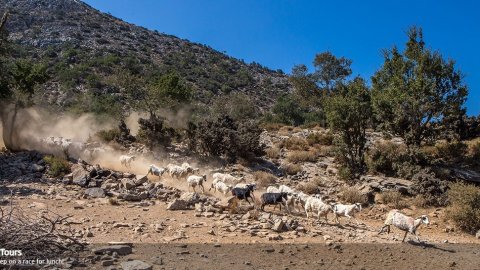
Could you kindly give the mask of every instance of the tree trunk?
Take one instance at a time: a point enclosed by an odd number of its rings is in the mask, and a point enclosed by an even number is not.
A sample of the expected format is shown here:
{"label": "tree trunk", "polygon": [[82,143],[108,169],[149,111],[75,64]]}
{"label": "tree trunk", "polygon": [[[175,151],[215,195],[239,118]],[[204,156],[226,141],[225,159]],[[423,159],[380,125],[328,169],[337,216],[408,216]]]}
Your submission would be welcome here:
{"label": "tree trunk", "polygon": [[6,148],[11,151],[18,151],[22,149],[20,149],[15,137],[15,124],[18,111],[18,106],[15,104],[13,108],[7,105],[3,109],[0,113],[1,113],[0,117],[2,124],[3,129],[2,131],[2,135],[4,142]]}

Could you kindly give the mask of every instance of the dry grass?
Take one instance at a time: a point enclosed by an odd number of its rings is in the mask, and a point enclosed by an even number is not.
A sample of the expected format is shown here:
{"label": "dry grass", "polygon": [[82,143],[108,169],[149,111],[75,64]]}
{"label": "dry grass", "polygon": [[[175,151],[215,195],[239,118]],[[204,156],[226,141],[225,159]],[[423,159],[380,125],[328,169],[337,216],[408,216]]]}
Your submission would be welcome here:
{"label": "dry grass", "polygon": [[296,137],[291,137],[287,139],[282,141],[279,145],[280,148],[286,148],[289,150],[306,150],[310,147],[309,146],[306,140],[302,138]]}
{"label": "dry grass", "polygon": [[315,150],[311,150],[313,151],[294,151],[289,153],[287,157],[287,159],[288,161],[293,163],[304,162],[315,162],[317,159],[317,155]]}
{"label": "dry grass", "polygon": [[274,147],[269,148],[265,151],[268,158],[272,159],[276,159],[280,158],[281,152],[280,148],[274,146]]}
{"label": "dry grass", "polygon": [[333,143],[334,137],[332,134],[328,133],[325,134],[321,133],[312,133],[307,136],[307,139],[306,139],[309,145],[313,145],[317,144],[324,145],[332,145]]}
{"label": "dry grass", "polygon": [[255,182],[261,187],[266,187],[268,186],[276,183],[276,178],[273,174],[263,171],[255,171],[254,174]]}
{"label": "dry grass", "polygon": [[459,182],[451,185],[448,194],[449,201],[451,202],[451,206],[447,210],[447,218],[451,220],[461,229],[474,234],[480,227],[480,188],[476,186]]}
{"label": "dry grass", "polygon": [[357,188],[353,187],[348,187],[343,189],[342,189],[339,197],[343,202],[352,204],[355,203],[359,203],[363,204],[367,203],[367,197],[358,190]]}
{"label": "dry grass", "polygon": [[302,171],[302,166],[298,164],[286,163],[288,164],[283,165],[282,167],[285,173],[289,175],[295,175],[300,172]]}
{"label": "dry grass", "polygon": [[265,123],[260,126],[268,131],[277,131],[283,127],[285,125],[278,123]]}
{"label": "dry grass", "polygon": [[415,207],[420,208],[427,208],[428,206],[428,202],[426,198],[423,195],[419,194],[411,200],[411,202]]}
{"label": "dry grass", "polygon": [[314,194],[318,193],[320,187],[324,186],[323,180],[320,178],[314,178],[313,180],[312,178],[309,182],[303,183],[301,183],[297,185],[297,189],[307,194]]}
{"label": "dry grass", "polygon": [[387,204],[396,209],[399,209],[408,208],[408,204],[404,199],[401,193],[397,191],[387,191],[380,194],[380,200],[385,204]]}

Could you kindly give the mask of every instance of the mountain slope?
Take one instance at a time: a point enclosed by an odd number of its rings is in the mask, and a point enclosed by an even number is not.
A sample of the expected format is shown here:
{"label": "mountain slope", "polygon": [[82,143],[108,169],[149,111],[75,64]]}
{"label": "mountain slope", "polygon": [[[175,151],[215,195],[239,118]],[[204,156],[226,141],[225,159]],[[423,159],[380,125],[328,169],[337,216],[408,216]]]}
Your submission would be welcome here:
{"label": "mountain slope", "polygon": [[196,99],[203,103],[209,103],[216,96],[235,91],[240,91],[254,98],[258,106],[263,109],[268,108],[280,94],[290,91],[291,87],[285,74],[267,69],[256,63],[249,64],[221,53],[207,46],[133,25],[107,14],[98,11],[86,4],[75,0],[0,0],[0,13],[8,8],[10,15],[6,26],[10,40],[23,46],[23,54],[35,58],[48,64],[51,78],[44,86],[45,91],[44,95],[50,102],[65,106],[77,102],[79,96],[86,93],[117,94],[122,92],[122,87],[118,85],[119,74],[125,71],[140,76],[148,76],[146,74],[175,72],[187,81],[196,91]]}

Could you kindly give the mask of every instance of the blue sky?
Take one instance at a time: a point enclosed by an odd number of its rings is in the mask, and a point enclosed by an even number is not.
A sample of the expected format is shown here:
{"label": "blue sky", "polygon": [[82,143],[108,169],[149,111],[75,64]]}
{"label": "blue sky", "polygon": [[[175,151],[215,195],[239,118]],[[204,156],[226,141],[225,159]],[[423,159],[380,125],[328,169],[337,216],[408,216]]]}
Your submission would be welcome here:
{"label": "blue sky", "polygon": [[399,1],[358,1],[242,0],[235,1],[231,0],[218,1],[206,0],[164,0],[84,0],[91,6],[131,23],[207,45],[234,57],[250,62],[254,61],[273,69],[281,69],[288,73],[295,64],[307,64],[310,68],[315,54],[328,50],[339,56],[344,56],[353,60],[352,68],[355,75],[360,75],[368,79],[382,64],[381,50],[396,45],[402,47],[406,40],[405,31],[412,25],[422,26],[424,32],[424,38],[428,46],[441,52],[445,57],[456,60],[457,66],[465,75],[465,81],[469,87],[469,96],[466,104],[469,115],[480,115],[480,59],[477,48],[480,48],[480,1],[413,0]]}

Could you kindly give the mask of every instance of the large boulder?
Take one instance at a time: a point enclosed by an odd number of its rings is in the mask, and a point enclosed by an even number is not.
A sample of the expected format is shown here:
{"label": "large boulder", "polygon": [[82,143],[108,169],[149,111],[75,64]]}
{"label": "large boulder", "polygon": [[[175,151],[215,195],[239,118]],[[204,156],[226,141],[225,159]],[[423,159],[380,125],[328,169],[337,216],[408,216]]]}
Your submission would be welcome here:
{"label": "large boulder", "polygon": [[120,263],[123,270],[151,270],[152,268],[152,266],[142,261],[138,260],[131,260],[133,261],[128,261]]}
{"label": "large boulder", "polygon": [[129,190],[135,188],[136,186],[135,182],[131,179],[127,178],[123,178],[121,181],[122,187],[127,190]]}
{"label": "large boulder", "polygon": [[175,200],[168,204],[167,209],[168,210],[174,211],[177,210],[186,210],[190,209],[190,204],[186,201],[182,199],[175,199]]}
{"label": "large boulder", "polygon": [[86,187],[88,184],[90,180],[90,172],[86,170],[86,168],[81,164],[75,164],[71,166],[72,174],[72,181],[73,183],[83,187]]}
{"label": "large boulder", "polygon": [[85,190],[85,195],[86,195],[93,198],[104,198],[105,196],[105,191],[101,188],[96,187],[92,188],[89,188]]}

